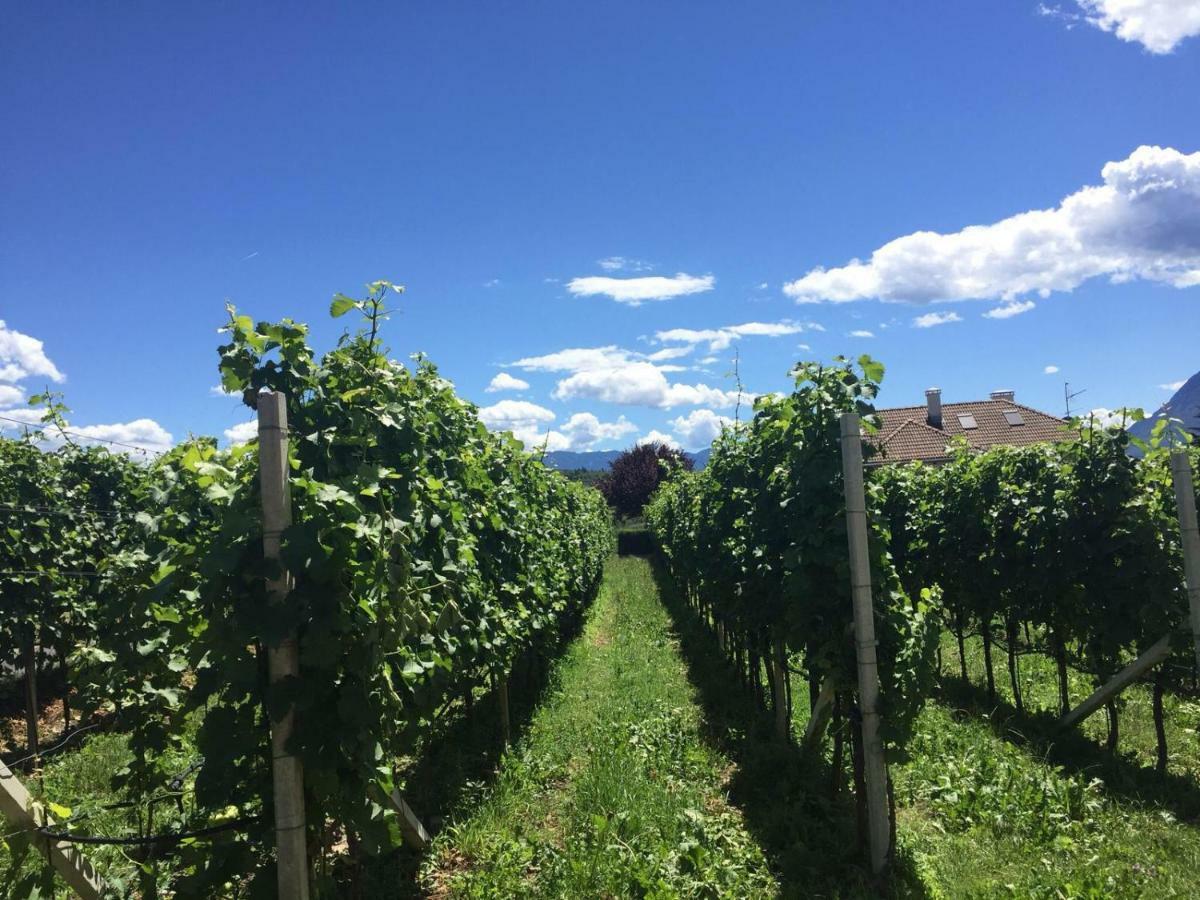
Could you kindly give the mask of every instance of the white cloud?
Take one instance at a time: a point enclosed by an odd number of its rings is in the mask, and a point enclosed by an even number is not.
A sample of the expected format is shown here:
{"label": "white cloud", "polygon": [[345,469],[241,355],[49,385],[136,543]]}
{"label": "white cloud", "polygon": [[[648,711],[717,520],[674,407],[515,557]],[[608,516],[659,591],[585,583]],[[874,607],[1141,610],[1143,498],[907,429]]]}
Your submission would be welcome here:
{"label": "white cloud", "polygon": [[983,313],[983,317],[1000,320],[1010,318],[1032,310],[1036,305],[1034,301],[1012,301],[1000,306],[989,310]]}
{"label": "white cloud", "polygon": [[[170,449],[174,444],[172,435],[153,419],[141,418],[125,423],[105,424],[82,426],[70,425],[69,429],[72,433],[107,441],[114,441],[138,447],[150,453],[160,453]],[[118,451],[123,448],[115,447]]]}
{"label": "white cloud", "polygon": [[14,382],[33,376],[45,377],[57,383],[63,382],[65,377],[45,353],[42,341],[7,327],[5,322],[0,319],[0,381]]}
{"label": "white cloud", "polygon": [[0,420],[0,432],[9,431],[22,431],[22,426],[10,420],[40,428],[43,410],[26,407],[21,407],[10,409],[0,409],[0,416],[4,416],[4,420]]}
{"label": "white cloud", "polygon": [[727,416],[720,415],[709,409],[695,409],[686,416],[680,416],[670,421],[670,425],[685,446],[696,448],[708,447],[725,427],[733,424],[733,419]]}
{"label": "white cloud", "polygon": [[652,443],[663,444],[673,449],[677,450],[682,449],[680,445],[676,439],[670,435],[657,430],[651,430],[635,442],[639,446]]}
{"label": "white cloud", "polygon": [[505,400],[479,411],[480,420],[492,431],[510,431],[529,450],[544,448],[548,451],[593,449],[598,445],[608,445],[637,430],[637,426],[622,416],[615,422],[602,422],[592,413],[575,413],[558,429],[550,429],[545,425],[555,419],[555,413],[545,408],[529,402]]}
{"label": "white cloud", "polygon": [[583,450],[592,448],[597,444],[610,443],[638,430],[637,426],[627,420],[624,416],[620,416],[616,422],[602,423],[593,413],[574,413],[561,428],[561,433],[570,441],[570,449]]}
{"label": "white cloud", "polygon": [[874,251],[869,261],[856,260],[835,269],[818,268],[783,287],[798,303],[845,302],[873,298],[891,301],[990,299],[1010,300],[1035,292],[1044,297],[1054,291],[1070,291],[1091,278],[1106,276],[1115,281],[1142,279],[1182,287],[1200,285],[1200,152],[1186,155],[1172,148],[1141,146],[1124,160],[1105,164],[1100,185],[1085,187],[1065,198],[1057,208],[1020,213],[992,224],[972,226],[951,234],[920,231],[896,239]]}
{"label": "white cloud", "polygon": [[482,286],[486,288],[491,288],[500,286],[501,282],[499,278],[492,278],[482,283]]}
{"label": "white cloud", "polygon": [[0,407],[6,407],[19,406],[25,402],[25,394],[23,390],[17,387],[8,385],[0,384]]}
{"label": "white cloud", "polygon": [[1176,381],[1159,385],[1160,389],[1170,391],[1178,391],[1186,382],[1185,380]]}
{"label": "white cloud", "polygon": [[228,399],[231,398],[237,398],[240,400],[242,395],[239,391],[228,391],[220,384],[210,387],[209,392],[210,396]]}
{"label": "white cloud", "polygon": [[737,391],[725,391],[702,384],[691,385],[668,382],[662,367],[645,362],[634,362],[620,367],[579,371],[558,382],[553,394],[556,399],[564,400],[583,397],[614,403],[667,409],[682,405],[707,405],[721,407],[733,405],[737,400]]}
{"label": "white cloud", "polygon": [[779,337],[809,331],[825,331],[824,327],[817,323],[786,321],[774,323],[751,322],[711,329],[698,329],[676,328],[655,332],[655,339],[660,342],[674,343],[678,342],[690,345],[707,342],[709,353],[727,349],[737,338],[754,336]]}
{"label": "white cloud", "polygon": [[[53,426],[46,426],[41,421],[42,409],[22,408],[0,410],[0,414],[7,419],[16,419],[37,429],[45,429],[40,440],[48,447],[62,446],[68,438],[73,442],[86,446],[93,442],[103,444],[113,452],[131,454],[141,450],[151,454],[158,454],[170,449],[174,443],[172,435],[153,419],[142,418],[123,423],[79,425],[70,422],[66,424],[66,438],[59,434]],[[22,426],[6,421],[0,421],[0,432],[21,432]]]}
{"label": "white cloud", "polygon": [[1086,420],[1090,417],[1094,417],[1097,426],[1105,427],[1123,424],[1128,425],[1132,424],[1132,419],[1124,408],[1109,409],[1102,407],[1096,407],[1080,417]]}
{"label": "white cloud", "polygon": [[605,295],[618,302],[636,306],[648,301],[657,301],[711,290],[716,282],[712,275],[692,276],[682,272],[672,277],[660,276],[648,276],[629,278],[616,278],[604,276],[575,277],[567,285],[569,291],[578,296]]}
{"label": "white cloud", "polygon": [[606,271],[618,271],[622,270],[639,271],[647,271],[653,269],[652,265],[641,260],[628,258],[621,256],[610,256],[597,261],[597,265]]}
{"label": "white cloud", "polygon": [[553,421],[556,415],[549,409],[527,401],[505,399],[489,406],[480,408],[478,412],[479,419],[489,428],[495,430],[506,430],[519,425]]}
{"label": "white cloud", "polygon": [[1200,34],[1200,5],[1193,0],[1076,0],[1087,22],[1106,32],[1113,33],[1122,41],[1138,43],[1153,54],[1168,54],[1183,40]]}
{"label": "white cloud", "polygon": [[527,390],[530,386],[528,382],[514,377],[505,372],[500,372],[492,378],[485,390],[488,394],[506,390]]}
{"label": "white cloud", "polygon": [[1060,371],[1059,367],[1055,365],[1047,365],[1044,369],[1044,374],[1050,375],[1051,374],[1055,374]]}
{"label": "white cloud", "polygon": [[[692,385],[670,382],[666,375],[687,370],[684,366],[656,362],[685,355],[694,348],[690,345],[680,348],[664,348],[649,355],[621,349],[613,345],[594,348],[571,348],[540,356],[521,358],[510,365],[527,370],[570,373],[556,384],[552,397],[561,400],[586,398],[627,405],[638,405],[664,409],[685,405],[730,406],[737,402],[737,393],[699,384]],[[749,394],[743,394],[743,398],[754,398]]]}
{"label": "white cloud", "polygon": [[258,424],[257,419],[252,419],[224,430],[223,435],[228,442],[233,445],[246,443],[257,437],[258,431]]}
{"label": "white cloud", "polygon": [[519,359],[510,365],[527,371],[572,372],[585,371],[591,369],[609,368],[626,364],[634,360],[635,355],[614,345],[608,345],[603,347],[591,348],[570,348],[544,355]]}
{"label": "white cloud", "polygon": [[720,361],[720,358],[714,355],[710,355],[698,360],[700,365],[710,365]]}
{"label": "white cloud", "polygon": [[930,328],[945,324],[963,321],[960,315],[954,312],[939,313],[935,312],[931,312],[914,318],[913,325],[919,328]]}
{"label": "white cloud", "polygon": [[849,332],[849,336],[860,338],[872,338],[875,336],[870,330],[856,330]]}
{"label": "white cloud", "polygon": [[691,345],[679,347],[666,347],[646,355],[645,358],[650,361],[658,361],[683,357],[689,355],[694,349]]}

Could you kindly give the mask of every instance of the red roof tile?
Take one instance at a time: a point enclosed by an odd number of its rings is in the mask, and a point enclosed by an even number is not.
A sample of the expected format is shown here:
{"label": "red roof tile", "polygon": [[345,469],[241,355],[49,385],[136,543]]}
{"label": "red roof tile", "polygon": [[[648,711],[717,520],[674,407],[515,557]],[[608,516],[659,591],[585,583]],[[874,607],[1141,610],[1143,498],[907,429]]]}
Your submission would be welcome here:
{"label": "red roof tile", "polygon": [[[876,464],[917,460],[940,462],[947,458],[946,448],[953,438],[962,437],[974,448],[981,450],[1000,445],[1022,446],[1037,443],[1070,439],[1075,435],[1064,420],[1006,399],[989,400],[942,404],[942,428],[934,428],[927,422],[927,405],[880,409],[876,411],[881,427],[869,440],[880,452],[869,461]],[[1019,413],[1021,424],[1012,425],[1004,415],[1009,412]],[[965,428],[959,416],[974,417],[976,428]]]}

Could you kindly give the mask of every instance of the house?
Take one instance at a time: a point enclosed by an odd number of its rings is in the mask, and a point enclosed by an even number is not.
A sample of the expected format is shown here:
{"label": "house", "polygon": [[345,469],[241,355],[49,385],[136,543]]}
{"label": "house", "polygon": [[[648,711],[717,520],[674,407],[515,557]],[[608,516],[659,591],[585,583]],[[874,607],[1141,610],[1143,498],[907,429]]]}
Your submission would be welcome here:
{"label": "house", "polygon": [[954,438],[963,438],[975,449],[982,450],[1001,445],[1017,446],[1060,440],[1072,436],[1066,420],[1016,403],[1013,390],[994,390],[987,400],[943,404],[939,387],[926,390],[926,405],[878,409],[876,413],[880,423],[879,431],[867,439],[876,447],[876,454],[868,461],[872,464],[904,463],[919,460],[930,463],[945,462],[949,457],[947,447]]}

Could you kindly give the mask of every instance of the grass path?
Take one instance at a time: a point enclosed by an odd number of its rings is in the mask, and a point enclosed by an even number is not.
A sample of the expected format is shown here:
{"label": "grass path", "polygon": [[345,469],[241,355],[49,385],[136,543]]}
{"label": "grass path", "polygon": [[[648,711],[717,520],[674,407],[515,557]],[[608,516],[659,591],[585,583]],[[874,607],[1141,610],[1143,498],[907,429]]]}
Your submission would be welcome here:
{"label": "grass path", "polygon": [[624,556],[610,561],[603,588],[581,635],[558,663],[549,689],[519,741],[504,758],[494,786],[467,818],[449,825],[437,838],[422,878],[426,889],[435,896],[492,897],[718,896],[765,897],[779,892],[762,854],[739,813],[725,797],[732,764],[704,738],[701,711],[667,613],[659,600],[652,570],[645,559]]}

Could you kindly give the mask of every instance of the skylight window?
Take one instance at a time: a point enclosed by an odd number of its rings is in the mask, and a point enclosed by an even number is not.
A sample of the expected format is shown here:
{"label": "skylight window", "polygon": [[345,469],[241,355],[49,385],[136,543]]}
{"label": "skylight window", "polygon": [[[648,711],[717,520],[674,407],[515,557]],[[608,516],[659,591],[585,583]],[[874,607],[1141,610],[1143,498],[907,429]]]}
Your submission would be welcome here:
{"label": "skylight window", "polygon": [[1010,426],[1021,426],[1025,424],[1020,412],[1015,410],[1007,410],[1004,414],[1006,420]]}
{"label": "skylight window", "polygon": [[965,430],[977,429],[977,422],[972,414],[959,414],[958,419],[961,427]]}

